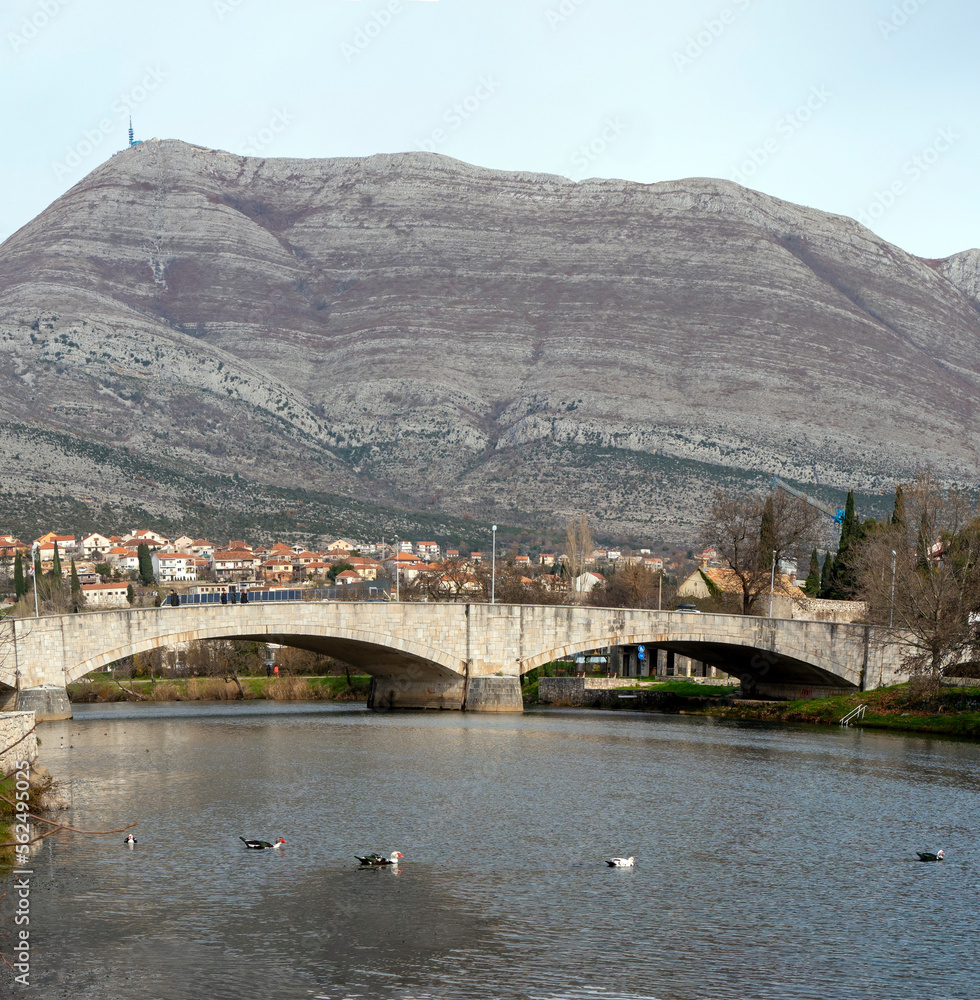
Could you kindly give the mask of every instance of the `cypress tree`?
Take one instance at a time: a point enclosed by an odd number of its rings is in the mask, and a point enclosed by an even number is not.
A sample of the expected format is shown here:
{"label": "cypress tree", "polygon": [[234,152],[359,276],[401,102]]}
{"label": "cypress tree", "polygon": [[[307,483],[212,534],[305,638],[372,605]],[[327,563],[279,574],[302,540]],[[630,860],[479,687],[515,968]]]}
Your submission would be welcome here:
{"label": "cypress tree", "polygon": [[127,600],[130,605],[134,605],[135,596],[134,589],[131,583],[127,587]]}
{"label": "cypress tree", "polygon": [[929,557],[931,545],[931,534],[930,525],[925,509],[923,511],[917,538],[916,555],[916,567],[921,570],[927,570],[930,564]]}
{"label": "cypress tree", "polygon": [[153,584],[153,578],[152,561],[149,550],[148,545],[144,543],[140,543],[137,550],[139,566],[139,575],[141,582],[146,586]]}
{"label": "cypress tree", "polygon": [[891,520],[892,524],[904,532],[907,528],[906,515],[906,510],[902,485],[897,485],[896,490],[894,511]]}
{"label": "cypress tree", "polygon": [[16,599],[19,600],[26,595],[28,589],[24,573],[22,555],[18,552],[15,557],[14,572],[14,582]]}
{"label": "cypress tree", "polygon": [[820,593],[820,598],[828,598],[831,592],[833,568],[833,558],[828,550],[825,557],[822,569]]}
{"label": "cypress tree", "polygon": [[72,597],[75,601],[81,596],[81,587],[76,567],[74,558],[72,558],[70,564],[70,586]]}
{"label": "cypress tree", "polygon": [[51,574],[52,580],[63,580],[63,574],[58,545],[55,541],[54,550],[54,554]]}
{"label": "cypress tree", "polygon": [[809,569],[805,584],[803,590],[810,596],[817,597],[821,590],[821,573],[819,559],[815,547],[811,553]]}

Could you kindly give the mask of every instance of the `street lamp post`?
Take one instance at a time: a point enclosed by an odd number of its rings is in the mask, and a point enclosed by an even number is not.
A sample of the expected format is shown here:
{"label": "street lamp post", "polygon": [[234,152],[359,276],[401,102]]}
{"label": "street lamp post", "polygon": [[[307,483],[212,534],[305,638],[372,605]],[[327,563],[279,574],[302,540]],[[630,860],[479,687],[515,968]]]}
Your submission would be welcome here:
{"label": "street lamp post", "polygon": [[896,550],[891,550],[891,591],[889,628],[893,627],[894,601],[896,562],[897,554]]}
{"label": "street lamp post", "polygon": [[769,617],[773,618],[774,587],[774,580],[777,550],[773,550],[771,576],[770,601]]}
{"label": "street lamp post", "polygon": [[400,602],[399,575],[398,559],[400,551],[400,542],[398,537],[396,535],[395,544],[395,550],[393,563],[395,576],[396,588],[396,602]]}
{"label": "street lamp post", "polygon": [[491,604],[495,604],[495,564],[496,560],[495,553],[495,545],[497,526],[495,523],[492,527],[492,569],[491,592]]}
{"label": "street lamp post", "polygon": [[35,610],[35,617],[39,618],[39,609],[37,585],[37,580],[39,560],[35,554],[39,552],[40,546],[39,541],[34,541],[31,552],[32,562],[31,568],[34,584]]}

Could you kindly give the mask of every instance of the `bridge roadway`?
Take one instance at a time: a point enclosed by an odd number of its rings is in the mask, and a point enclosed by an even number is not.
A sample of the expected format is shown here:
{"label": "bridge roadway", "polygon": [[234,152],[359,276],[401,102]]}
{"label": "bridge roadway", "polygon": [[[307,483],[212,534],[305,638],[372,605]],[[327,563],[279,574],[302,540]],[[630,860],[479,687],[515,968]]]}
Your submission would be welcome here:
{"label": "bridge roadway", "polygon": [[745,693],[780,698],[821,695],[894,683],[900,676],[900,647],[883,642],[884,631],[867,626],[751,617],[582,607],[443,603],[297,602],[270,604],[188,606],[103,611],[7,621],[7,643],[0,645],[0,707],[34,709],[40,719],[71,717],[65,685],[122,658],[154,648],[192,640],[247,639],[312,649],[348,662],[373,676],[370,706],[376,708],[439,708],[481,711],[522,711],[520,675],[542,664],[601,646],[645,644],[692,657],[740,678]]}

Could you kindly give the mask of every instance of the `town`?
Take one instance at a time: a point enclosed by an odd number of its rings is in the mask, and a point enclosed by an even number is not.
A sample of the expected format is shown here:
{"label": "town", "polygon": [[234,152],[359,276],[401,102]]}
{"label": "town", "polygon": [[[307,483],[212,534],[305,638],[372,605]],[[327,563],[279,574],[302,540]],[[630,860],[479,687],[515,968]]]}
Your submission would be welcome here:
{"label": "town", "polygon": [[[316,551],[299,544],[254,545],[237,538],[222,544],[184,535],[171,539],[151,529],[135,529],[123,536],[92,533],[83,536],[48,532],[28,543],[8,534],[0,535],[0,585],[14,590],[13,598],[31,597],[27,584],[34,571],[43,576],[61,575],[70,582],[76,606],[117,607],[140,603],[164,586],[179,595],[219,594],[229,590],[272,591],[278,588],[349,588],[352,595],[394,594],[404,587],[407,596],[419,591],[437,599],[476,598],[483,592],[494,554],[479,550],[465,552],[430,541],[393,540],[369,541],[338,538]],[[677,554],[667,563],[648,549],[592,548],[570,574],[571,559],[566,553],[540,552],[533,556],[512,551],[495,553],[499,564],[522,573],[521,582],[556,593],[584,594],[605,583],[604,572],[633,565],[655,575],[678,570],[684,554]],[[698,556],[703,565],[715,557],[712,551]]]}

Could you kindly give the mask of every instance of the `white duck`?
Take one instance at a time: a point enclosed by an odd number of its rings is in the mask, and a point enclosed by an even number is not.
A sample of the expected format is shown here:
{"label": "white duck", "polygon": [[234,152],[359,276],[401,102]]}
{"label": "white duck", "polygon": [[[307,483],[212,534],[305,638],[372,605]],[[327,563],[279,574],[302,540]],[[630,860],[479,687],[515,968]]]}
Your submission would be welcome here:
{"label": "white duck", "polygon": [[607,859],[606,860],[607,865],[611,867],[634,867],[634,857],[631,856],[627,858],[619,857],[615,857]]}

